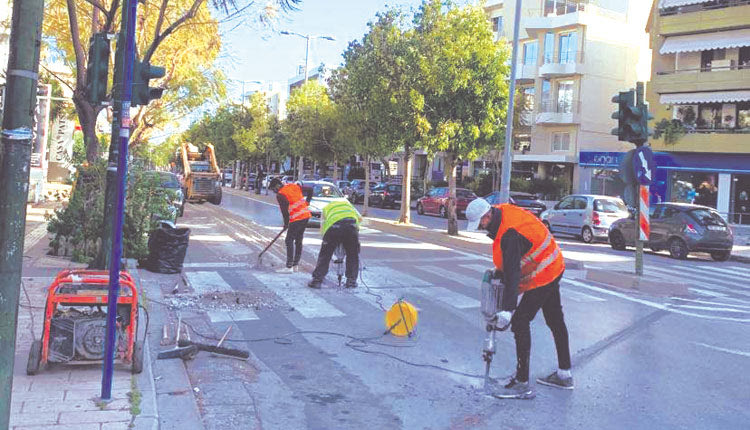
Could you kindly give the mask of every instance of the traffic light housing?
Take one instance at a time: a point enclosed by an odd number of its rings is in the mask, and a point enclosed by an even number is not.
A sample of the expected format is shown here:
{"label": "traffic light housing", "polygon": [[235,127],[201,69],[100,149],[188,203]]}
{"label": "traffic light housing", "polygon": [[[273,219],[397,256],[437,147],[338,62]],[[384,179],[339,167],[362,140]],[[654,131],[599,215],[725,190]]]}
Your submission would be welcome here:
{"label": "traffic light housing", "polygon": [[97,105],[106,100],[107,94],[108,73],[109,69],[110,45],[109,39],[106,33],[96,33],[91,37],[90,42],[86,74],[86,99],[91,103]]}
{"label": "traffic light housing", "polygon": [[631,112],[635,105],[635,93],[632,89],[629,91],[623,91],[613,97],[612,102],[618,104],[618,110],[613,113],[611,117],[618,120],[618,127],[612,130],[611,134],[618,136],[618,141],[630,141],[630,136],[628,133],[629,127],[627,127],[627,122],[630,117]]}
{"label": "traffic light housing", "polygon": [[648,121],[654,117],[649,113],[647,104],[642,101],[642,95],[640,100],[636,103],[636,90],[632,90],[621,92],[612,98],[612,102],[618,103],[618,110],[612,114],[612,118],[618,120],[618,127],[612,130],[612,134],[618,136],[618,140],[631,142],[637,146],[641,146],[648,141],[648,137],[652,134],[648,127]]}
{"label": "traffic light housing", "polygon": [[149,87],[149,80],[164,77],[165,75],[165,67],[153,66],[146,62],[142,62],[136,59],[133,68],[133,78],[132,87],[131,106],[146,105],[152,100],[161,98],[164,88],[159,88]]}

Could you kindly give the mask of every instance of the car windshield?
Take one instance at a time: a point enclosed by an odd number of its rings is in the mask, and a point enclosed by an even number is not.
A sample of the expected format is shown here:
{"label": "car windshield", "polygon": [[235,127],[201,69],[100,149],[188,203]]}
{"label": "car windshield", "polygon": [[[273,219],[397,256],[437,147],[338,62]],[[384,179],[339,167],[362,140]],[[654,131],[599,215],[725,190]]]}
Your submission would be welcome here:
{"label": "car windshield", "polygon": [[468,190],[462,190],[458,189],[460,190],[456,190],[456,197],[459,198],[473,198],[475,197],[474,193]]}
{"label": "car windshield", "polygon": [[159,174],[162,188],[178,189],[181,187],[175,175],[165,172],[161,172]]}
{"label": "car windshield", "polygon": [[513,199],[517,201],[536,200],[536,196],[535,196],[531,194],[518,193],[514,193],[512,196]]}
{"label": "car windshield", "polygon": [[190,169],[194,172],[209,172],[210,170],[210,166],[208,161],[192,161],[194,162],[190,162]]}
{"label": "car windshield", "polygon": [[344,197],[341,193],[335,186],[329,185],[324,185],[315,185],[313,188],[313,197]]}
{"label": "car windshield", "polygon": [[706,208],[701,208],[697,209],[689,210],[688,214],[702,226],[713,225],[719,225],[723,226],[727,224],[725,222],[717,212],[710,210]]}
{"label": "car windshield", "polygon": [[627,208],[624,203],[618,200],[602,199],[595,199],[594,202],[594,211],[598,212],[609,213],[626,212]]}

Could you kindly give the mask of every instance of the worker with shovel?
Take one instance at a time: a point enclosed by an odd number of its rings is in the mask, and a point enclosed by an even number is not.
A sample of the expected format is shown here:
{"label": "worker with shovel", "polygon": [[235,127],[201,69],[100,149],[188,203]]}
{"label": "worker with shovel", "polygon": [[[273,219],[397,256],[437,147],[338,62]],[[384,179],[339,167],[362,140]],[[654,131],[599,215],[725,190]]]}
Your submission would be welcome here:
{"label": "worker with shovel", "polygon": [[328,203],[322,210],[322,217],[321,231],[323,238],[315,270],[312,275],[312,279],[308,284],[309,288],[319,289],[329,269],[329,265],[333,254],[339,244],[343,244],[346,255],[346,279],[345,288],[356,288],[356,282],[359,266],[359,254],[360,246],[358,230],[362,217],[350,202],[345,200]]}
{"label": "worker with shovel", "polygon": [[551,233],[533,214],[512,204],[502,204],[492,207],[485,199],[476,199],[467,206],[466,215],[468,222],[467,230],[485,229],[493,242],[492,252],[495,269],[501,274],[505,287],[515,296],[522,294],[521,302],[516,306],[517,300],[503,301],[503,307],[497,314],[496,326],[501,327],[510,323],[516,341],[517,368],[515,376],[492,395],[501,398],[532,398],[534,394],[529,384],[530,334],[530,324],[540,308],[553,336],[557,352],[559,369],[546,377],[537,379],[538,383],[565,389],[573,389],[568,333],[562,310],[559,283],[565,268],[563,256]]}
{"label": "worker with shovel", "polygon": [[287,250],[287,256],[286,267],[276,271],[282,273],[292,273],[298,271],[298,265],[301,259],[302,253],[302,243],[305,230],[311,215],[308,205],[312,197],[312,189],[308,192],[306,198],[303,194],[301,186],[295,183],[282,184],[280,179],[274,177],[268,187],[276,194],[284,222],[284,228],[287,230],[285,242]]}

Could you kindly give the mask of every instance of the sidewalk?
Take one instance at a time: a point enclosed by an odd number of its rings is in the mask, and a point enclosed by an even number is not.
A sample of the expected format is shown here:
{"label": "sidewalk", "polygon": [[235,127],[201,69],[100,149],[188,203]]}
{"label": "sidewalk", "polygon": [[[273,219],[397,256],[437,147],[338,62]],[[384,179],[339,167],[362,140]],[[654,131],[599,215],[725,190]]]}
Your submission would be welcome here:
{"label": "sidewalk", "polygon": [[101,387],[102,370],[100,364],[82,365],[49,365],[34,376],[26,376],[26,368],[31,342],[41,337],[47,288],[56,274],[62,269],[85,267],[64,258],[46,255],[48,243],[44,213],[54,208],[53,204],[43,203],[28,207],[24,253],[24,265],[19,308],[10,423],[10,429],[95,430],[107,430],[137,428],[144,429],[157,429],[153,401],[153,391],[144,385],[144,376],[151,373],[150,364],[145,363],[142,375],[132,375],[129,367],[115,366],[112,394],[113,401],[106,405],[98,403]]}

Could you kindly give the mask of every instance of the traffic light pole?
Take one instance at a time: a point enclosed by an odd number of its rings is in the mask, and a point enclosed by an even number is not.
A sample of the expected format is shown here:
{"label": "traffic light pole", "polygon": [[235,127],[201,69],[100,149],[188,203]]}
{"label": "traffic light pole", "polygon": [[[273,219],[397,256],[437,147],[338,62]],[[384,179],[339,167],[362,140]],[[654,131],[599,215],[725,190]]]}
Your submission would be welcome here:
{"label": "traffic light pole", "polygon": [[509,202],[510,196],[510,183],[512,167],[513,124],[514,118],[516,79],[517,60],[519,44],[519,31],[522,0],[516,0],[515,4],[514,25],[513,45],[511,59],[511,70],[509,90],[509,99],[506,117],[505,144],[503,150],[500,193],[500,202],[505,203]]}
{"label": "traffic light pole", "polygon": [[2,128],[2,147],[0,151],[0,218],[0,429],[5,429],[9,426],[19,299],[23,259],[24,240],[32,139],[33,116],[36,106],[39,61],[44,4],[43,0],[13,1],[9,57],[7,67],[6,101],[4,105]]}
{"label": "traffic light pole", "polygon": [[115,170],[117,179],[116,186],[116,196],[111,231],[111,245],[109,263],[109,290],[108,294],[106,339],[101,390],[101,401],[110,401],[114,366],[114,357],[116,349],[116,321],[120,282],[120,263],[122,255],[122,233],[124,213],[128,158],[128,145],[131,125],[130,114],[134,62],[135,58],[135,25],[138,0],[128,0],[123,2],[121,31],[117,43],[117,57],[115,63],[115,72],[112,135],[109,164],[107,170],[109,175]]}

